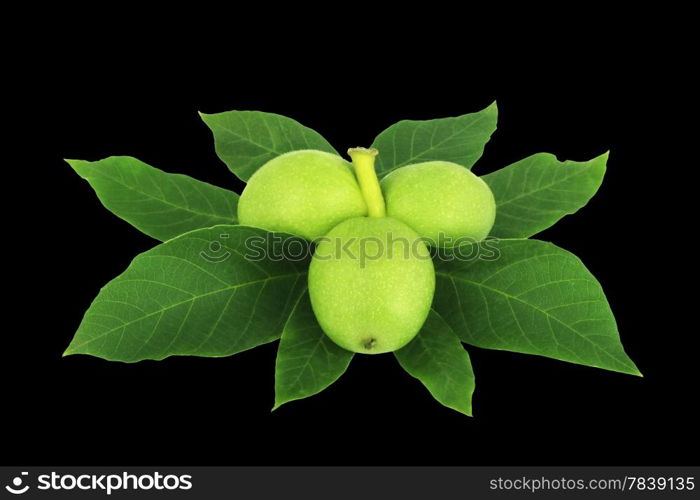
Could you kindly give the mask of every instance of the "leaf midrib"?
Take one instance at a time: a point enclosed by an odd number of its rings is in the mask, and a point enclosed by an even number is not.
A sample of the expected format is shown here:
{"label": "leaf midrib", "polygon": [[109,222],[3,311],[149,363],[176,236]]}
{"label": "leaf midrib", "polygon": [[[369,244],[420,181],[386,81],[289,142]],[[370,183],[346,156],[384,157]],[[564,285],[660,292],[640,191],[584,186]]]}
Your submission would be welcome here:
{"label": "leaf midrib", "polygon": [[[109,175],[95,168],[92,176],[88,175],[87,177],[97,177],[101,176],[127,189],[172,207],[176,209],[207,217],[217,217],[226,220],[232,220],[230,217],[222,215],[218,213],[210,213],[197,211],[187,206],[178,205],[163,198],[156,196],[151,193],[145,192],[135,188],[132,186],[127,184],[123,181]],[[179,174],[171,174],[169,175],[180,176],[188,180],[196,181],[195,179]]]}
{"label": "leaf midrib", "polygon": [[[467,400],[462,401],[457,393],[457,399],[452,399],[456,392],[453,390],[446,390],[447,394],[441,391],[439,395],[435,394],[432,388],[421,378],[409,372],[410,375],[419,380],[438,401],[445,406],[467,415],[472,415],[472,405],[471,400],[475,387],[475,379],[472,366],[470,361],[470,373],[468,377],[471,380],[465,395]],[[430,359],[439,367],[440,373],[444,374],[452,387],[460,387],[460,382],[453,378],[449,370],[444,370],[444,364],[439,356],[434,355],[436,350],[419,335],[415,339],[421,343]],[[431,307],[430,313],[436,316],[455,338],[459,346],[462,346],[460,339],[452,327],[442,316],[437,310]],[[468,359],[470,355],[465,351]],[[402,364],[400,358],[398,363]]]}
{"label": "leaf midrib", "polygon": [[524,300],[519,297],[481,283],[470,280],[461,276],[455,276],[442,272],[436,272],[436,274],[450,279],[455,279],[478,286],[502,295],[508,299],[512,299],[526,305],[539,312],[549,319],[553,320],[560,324],[590,344],[599,351],[602,352],[617,363],[621,363],[624,367],[628,365],[611,354],[606,350],[602,348],[580,332],[553,315],[531,303]]}
{"label": "leaf midrib", "polygon": [[[293,382],[287,381],[284,385],[287,390],[297,385],[301,379],[302,373],[309,369],[313,372],[313,367],[310,362],[313,357],[319,348],[323,345],[325,333],[323,333],[315,342],[311,355],[305,357],[305,361],[300,369],[296,368],[297,374]],[[283,328],[282,336],[287,327],[308,290],[306,286],[299,296]],[[295,396],[288,398],[276,399],[273,411],[286,403],[307,397],[308,396]],[[321,387],[317,393],[324,390],[335,382],[342,374]],[[275,377],[277,381],[282,372],[278,370],[276,365]],[[346,370],[354,355],[350,353],[346,368]]]}
{"label": "leaf midrib", "polygon": [[[478,121],[483,119],[486,115],[479,115],[466,129],[460,129],[452,134],[447,136],[441,141],[436,144],[431,144],[431,147],[418,154],[413,156],[401,163],[393,165],[390,169],[380,171],[381,176],[387,175],[395,170],[411,163],[426,154],[433,151],[446,142],[452,139],[460,133],[473,127]],[[403,123],[418,123],[416,129],[422,124],[432,121],[439,121],[440,119],[428,120],[423,122],[415,120],[405,120],[396,124]],[[414,131],[411,143],[413,149],[413,143],[415,139],[415,129]],[[458,120],[461,117],[453,117],[454,120]],[[397,135],[394,132],[394,137]],[[489,134],[489,139],[490,137],[492,134]]]}
{"label": "leaf midrib", "polygon": [[[568,175],[553,182],[547,184],[543,186],[540,186],[533,190],[528,192],[522,193],[512,198],[506,199],[505,201],[497,200],[498,209],[499,209],[506,205],[526,196],[529,196],[533,194],[543,190],[548,189],[562,182],[569,180],[573,177],[584,174],[589,172],[591,165],[589,165],[578,171],[574,172]],[[488,179],[488,175],[483,178]]]}
{"label": "leaf midrib", "polygon": [[284,154],[276,149],[271,149],[264,145],[254,141],[252,139],[249,135],[243,135],[240,133],[236,132],[232,129],[222,124],[216,124],[216,126],[231,134],[256,146],[262,149],[271,153],[279,155]]}
{"label": "leaf midrib", "polygon": [[273,276],[262,279],[234,285],[199,295],[194,295],[187,299],[157,310],[101,333],[98,335],[75,346],[69,346],[66,352],[73,352],[83,346],[91,343],[113,332],[148,318],[157,314],[161,314],[169,310],[194,301],[210,296],[255,284],[267,282],[272,280],[295,276],[300,276],[306,273],[306,271]]}

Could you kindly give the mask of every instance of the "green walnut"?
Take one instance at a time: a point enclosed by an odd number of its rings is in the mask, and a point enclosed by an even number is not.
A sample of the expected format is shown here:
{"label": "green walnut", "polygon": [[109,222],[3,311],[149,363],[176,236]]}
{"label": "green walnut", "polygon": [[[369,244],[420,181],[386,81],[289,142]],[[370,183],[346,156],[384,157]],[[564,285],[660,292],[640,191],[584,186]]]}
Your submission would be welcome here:
{"label": "green walnut", "polygon": [[319,241],[310,265],[308,281],[311,304],[317,319],[324,332],[338,345],[348,350],[360,353],[375,354],[397,350],[413,339],[422,326],[430,310],[435,286],[435,274],[429,251],[418,234],[398,220],[387,217],[360,217],[347,220],[338,225]]}
{"label": "green walnut", "polygon": [[239,224],[258,227],[263,229],[290,233],[312,240],[321,237],[340,222],[346,219],[367,214],[367,207],[352,169],[352,165],[337,155],[315,150],[300,150],[281,155],[269,161],[254,173],[241,195],[238,206]]}
{"label": "green walnut", "polygon": [[382,180],[381,185],[385,197],[387,214],[407,224],[432,245],[450,247],[466,242],[480,241],[488,235],[494,224],[496,213],[496,203],[492,192],[487,184],[469,170],[455,163],[443,161],[432,161],[410,165],[396,169]]}

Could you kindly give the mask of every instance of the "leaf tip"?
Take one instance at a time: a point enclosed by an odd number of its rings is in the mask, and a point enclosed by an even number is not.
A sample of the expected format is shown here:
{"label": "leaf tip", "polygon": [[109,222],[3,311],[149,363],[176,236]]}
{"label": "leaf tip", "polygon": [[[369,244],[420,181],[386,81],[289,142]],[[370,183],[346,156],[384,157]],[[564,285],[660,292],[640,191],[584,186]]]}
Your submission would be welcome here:
{"label": "leaf tip", "polygon": [[200,118],[205,124],[209,125],[209,120],[212,115],[213,117],[213,114],[203,112],[198,110],[197,113]]}
{"label": "leaf tip", "polygon": [[637,366],[631,359],[627,358],[624,369],[619,369],[615,371],[625,374],[639,377],[644,379],[644,376]]}
{"label": "leaf tip", "polygon": [[83,354],[86,352],[82,350],[80,345],[75,346],[75,339],[73,339],[69,344],[64,351],[61,356],[63,358],[74,355],[79,354]]}
{"label": "leaf tip", "polygon": [[472,418],[474,417],[472,408],[470,407],[452,407],[454,410],[468,417]]}
{"label": "leaf tip", "polygon": [[71,167],[73,171],[83,178],[86,179],[87,172],[91,163],[85,160],[73,159],[64,158],[63,160]]}
{"label": "leaf tip", "polygon": [[442,405],[463,415],[472,418],[474,417],[472,408],[470,404],[461,403],[451,404],[438,400]]}

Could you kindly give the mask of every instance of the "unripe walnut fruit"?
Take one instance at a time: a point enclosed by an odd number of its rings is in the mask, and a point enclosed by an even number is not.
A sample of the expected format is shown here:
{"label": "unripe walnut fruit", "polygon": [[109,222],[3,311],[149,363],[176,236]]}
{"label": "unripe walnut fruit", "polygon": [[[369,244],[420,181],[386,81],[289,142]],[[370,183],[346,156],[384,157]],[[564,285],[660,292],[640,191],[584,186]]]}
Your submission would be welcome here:
{"label": "unripe walnut fruit", "polygon": [[469,170],[455,163],[443,161],[432,161],[404,166],[395,170],[380,181],[386,203],[387,215],[395,218],[407,224],[432,245],[449,247],[464,243],[479,241],[488,235],[494,224],[496,212],[496,205],[494,197],[488,185]]}
{"label": "unripe walnut fruit", "polygon": [[325,234],[340,222],[351,217],[366,215],[367,208],[350,163],[336,155],[316,150],[300,150],[284,154],[269,161],[254,173],[241,195],[238,206],[239,224],[258,227],[263,229],[289,233],[313,240]]}
{"label": "unripe walnut fruit", "polygon": [[435,273],[429,251],[418,235],[404,223],[388,217],[360,217],[347,220],[335,227],[318,243],[309,270],[308,283],[312,307],[322,329],[339,346],[358,353],[376,354],[397,350],[414,338],[422,326],[430,310],[435,286]]}

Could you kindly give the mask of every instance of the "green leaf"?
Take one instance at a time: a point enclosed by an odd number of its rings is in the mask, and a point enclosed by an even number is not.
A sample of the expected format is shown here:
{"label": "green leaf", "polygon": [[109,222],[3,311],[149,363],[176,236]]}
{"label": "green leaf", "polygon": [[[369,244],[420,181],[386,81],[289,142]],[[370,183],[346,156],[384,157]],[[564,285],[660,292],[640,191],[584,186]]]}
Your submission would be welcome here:
{"label": "green leaf", "polygon": [[308,293],[304,293],[297,302],[284,328],[278,350],[276,364],[275,387],[275,409],[287,402],[304,398],[319,393],[333,383],[344,373],[353,357],[353,353],[338,346],[329,339],[321,329],[312,310]]}
{"label": "green leaf", "polygon": [[97,161],[65,160],[75,171],[92,186],[100,200],[107,209],[151,237],[164,241],[189,231],[219,224],[233,224],[237,222],[238,194],[180,174],[169,174],[148,165],[133,157],[116,156]]}
{"label": "green leaf", "polygon": [[277,114],[254,111],[230,111],[214,114],[200,114],[201,118],[213,133],[217,155],[238,178],[247,181],[257,169],[270,160],[284,153],[296,150],[313,149],[337,154],[333,147],[318,133],[290,118]]}
{"label": "green leaf", "polygon": [[302,248],[308,253],[308,244],[303,240],[286,235],[272,234],[259,229],[241,226],[217,226],[187,233],[160,245],[136,257],[125,272],[105,286],[91,305],[65,354],[88,354],[110,360],[132,362],[147,359],[161,359],[173,355],[226,356],[275,340],[279,337],[293,305],[305,288],[308,257],[295,260],[281,258],[287,254],[299,255]]}
{"label": "green leaf", "polygon": [[379,151],[376,162],[377,174],[382,177],[397,168],[414,163],[436,160],[455,162],[469,169],[481,157],[485,145],[496,128],[497,116],[497,107],[495,102],[481,111],[456,117],[423,121],[405,120],[400,121],[386,129],[375,138],[372,146]]}
{"label": "green leaf", "polygon": [[481,178],[492,188],[497,204],[497,212],[495,224],[491,234],[503,238],[527,238],[551,226],[565,215],[574,213],[588,202],[596,192],[601,184],[606,170],[607,153],[586,162],[560,161],[553,155],[546,153],[538,153]]}
{"label": "green leaf", "polygon": [[481,258],[474,258],[474,253],[464,248],[454,250],[454,255],[472,257],[450,260],[446,258],[436,260],[436,296],[433,306],[464,342],[481,347],[545,356],[565,361],[631,374],[640,375],[639,371],[623,350],[613,315],[600,285],[576,256],[550,243],[534,240],[486,240],[481,249]]}
{"label": "green leaf", "polygon": [[437,312],[431,310],[425,324],[417,336],[405,347],[395,352],[395,356],[403,368],[411,375],[420,380],[434,397],[443,405],[470,416],[472,415],[472,396],[475,386],[475,380],[469,356],[451,327],[443,320]]}

